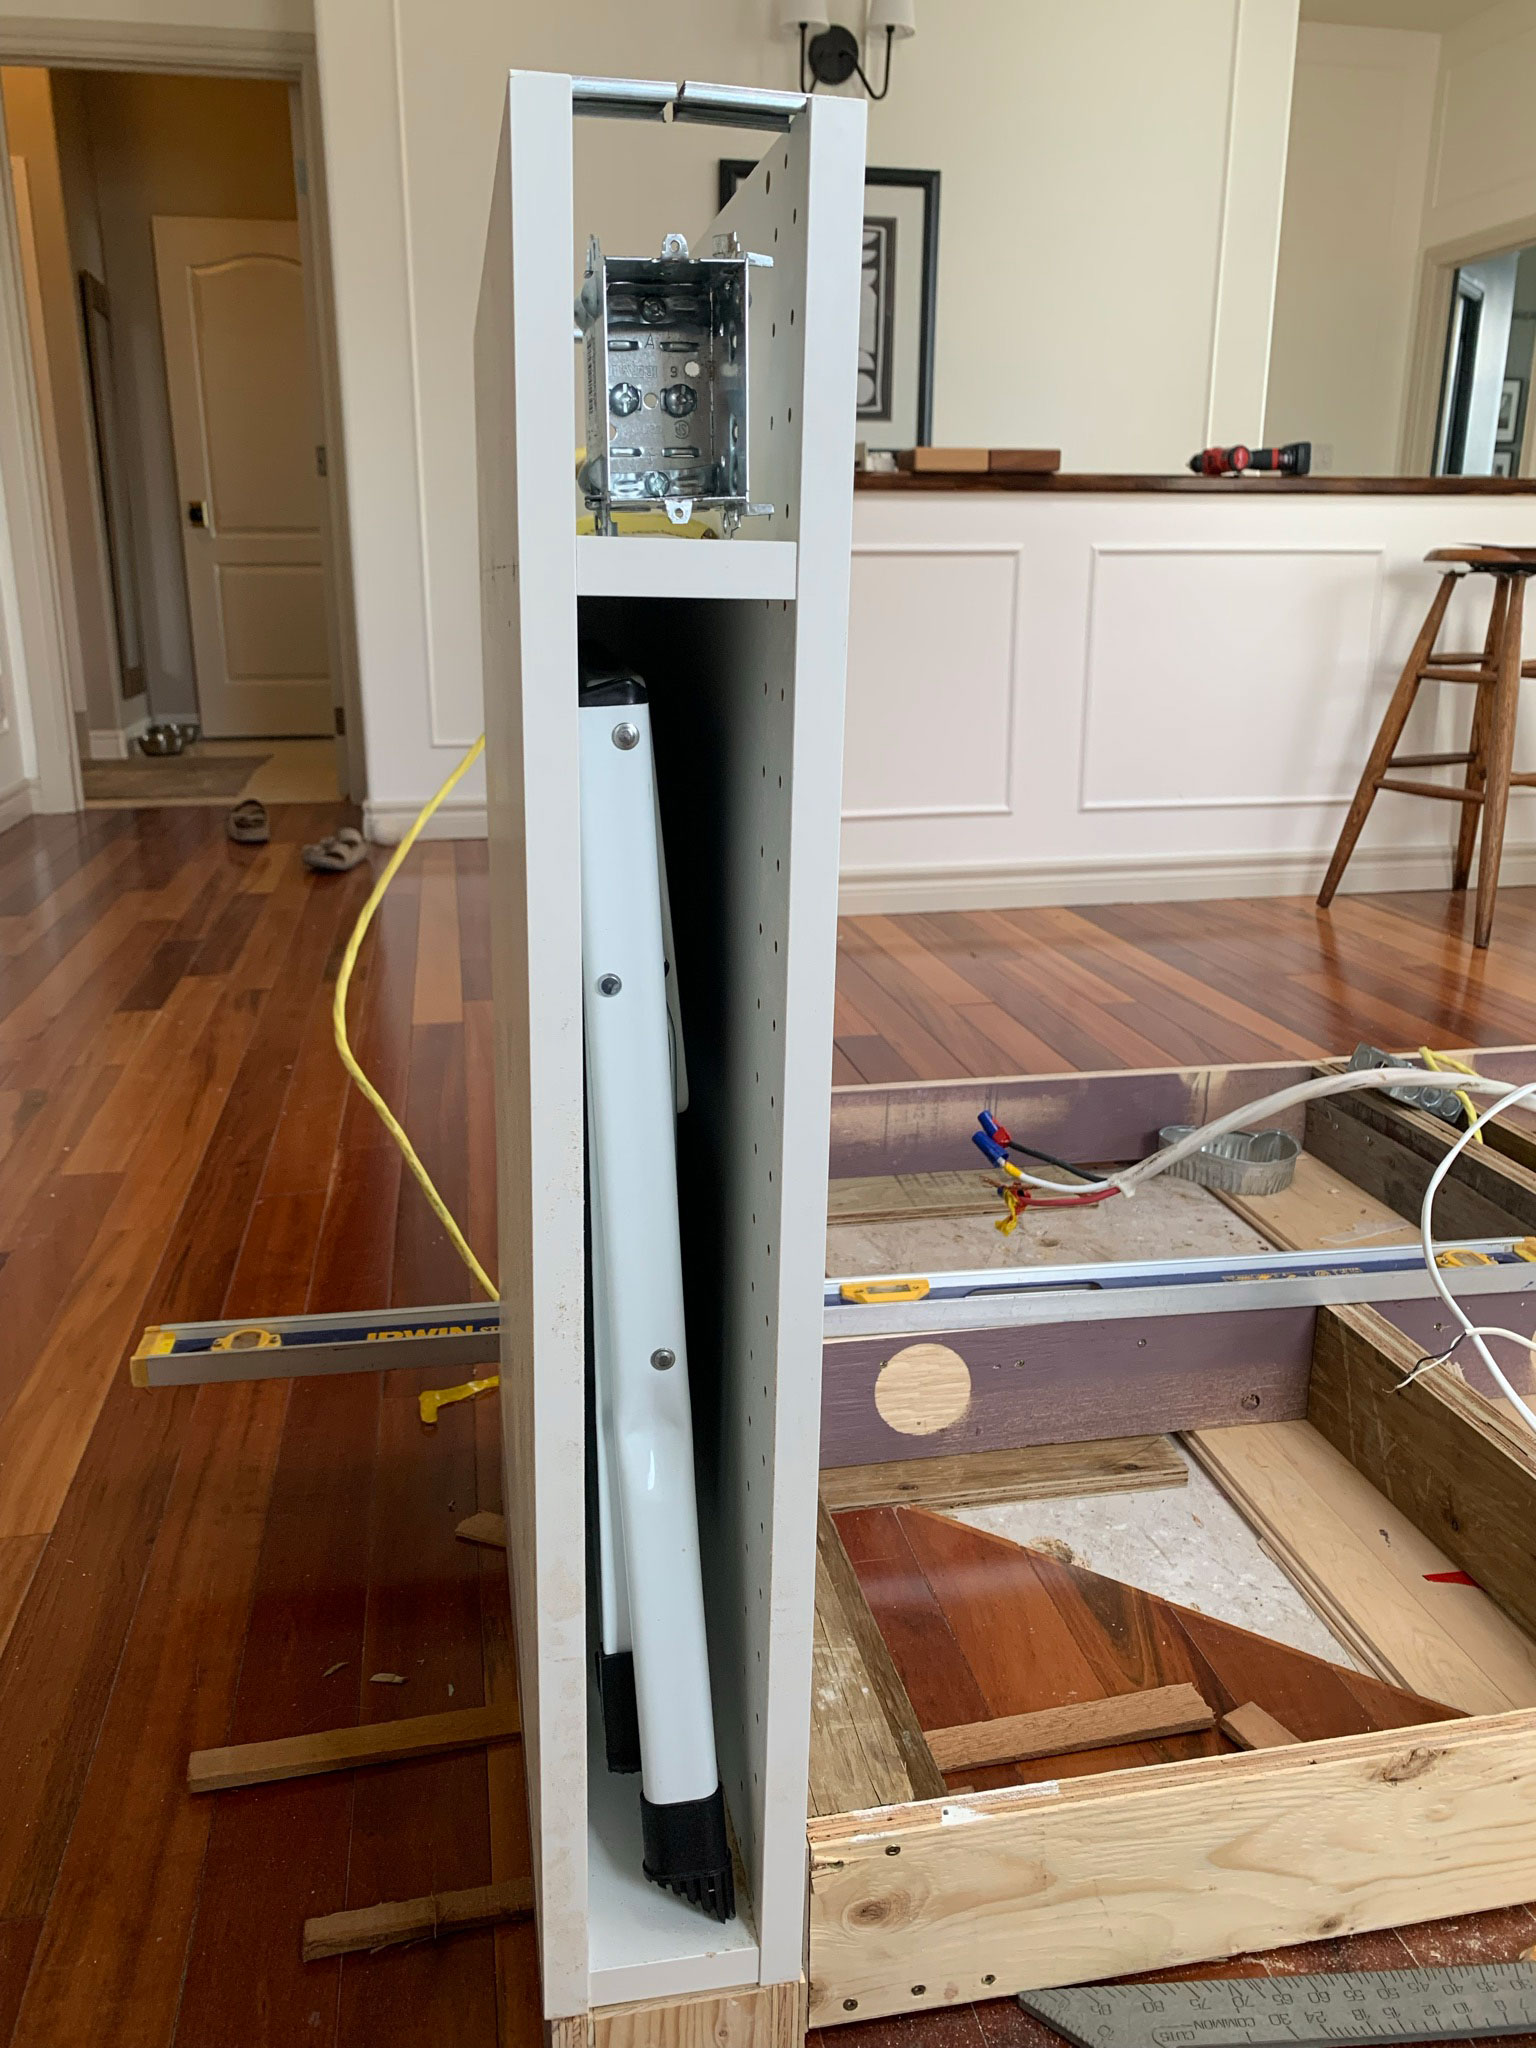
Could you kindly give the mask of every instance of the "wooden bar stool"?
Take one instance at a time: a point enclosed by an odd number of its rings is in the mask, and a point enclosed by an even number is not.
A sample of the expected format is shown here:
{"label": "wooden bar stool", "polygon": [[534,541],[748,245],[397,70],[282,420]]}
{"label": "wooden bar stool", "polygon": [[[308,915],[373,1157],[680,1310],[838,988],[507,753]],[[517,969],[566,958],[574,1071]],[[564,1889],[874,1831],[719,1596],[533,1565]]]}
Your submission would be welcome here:
{"label": "wooden bar stool", "polygon": [[[1514,774],[1511,770],[1521,677],[1536,675],[1536,662],[1521,659],[1525,581],[1536,572],[1536,548],[1465,545],[1432,550],[1425,561],[1449,565],[1394,691],[1348,813],[1317,901],[1321,908],[1330,905],[1379,789],[1460,803],[1461,817],[1452,880],[1453,890],[1466,889],[1480,810],[1483,818],[1473,945],[1484,949],[1489,943],[1510,787],[1536,786],[1536,774]],[[1423,681],[1466,683],[1476,688],[1468,752],[1403,756],[1394,753]],[[1454,589],[1462,574],[1490,575],[1493,587],[1489,625],[1482,652],[1435,652],[1435,642]],[[1463,765],[1467,772],[1462,786],[1401,778],[1391,770]]]}

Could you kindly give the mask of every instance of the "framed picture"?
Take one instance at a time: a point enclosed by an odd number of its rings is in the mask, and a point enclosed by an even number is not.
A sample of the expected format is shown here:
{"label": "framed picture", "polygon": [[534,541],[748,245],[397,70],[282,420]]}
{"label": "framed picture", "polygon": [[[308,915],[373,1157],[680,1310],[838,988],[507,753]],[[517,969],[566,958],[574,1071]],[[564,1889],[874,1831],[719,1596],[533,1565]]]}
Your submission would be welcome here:
{"label": "framed picture", "polygon": [[1500,442],[1511,442],[1517,440],[1524,384],[1523,380],[1517,377],[1505,378],[1502,385],[1497,417],[1496,440]]}
{"label": "framed picture", "polygon": [[1495,448],[1492,459],[1491,475],[1497,477],[1511,477],[1514,473],[1514,462],[1516,451],[1513,447]]}
{"label": "framed picture", "polygon": [[[857,413],[861,439],[875,447],[903,448],[931,443],[937,291],[939,171],[867,167],[863,244]],[[719,203],[723,207],[756,165],[748,160],[722,160],[719,167]]]}

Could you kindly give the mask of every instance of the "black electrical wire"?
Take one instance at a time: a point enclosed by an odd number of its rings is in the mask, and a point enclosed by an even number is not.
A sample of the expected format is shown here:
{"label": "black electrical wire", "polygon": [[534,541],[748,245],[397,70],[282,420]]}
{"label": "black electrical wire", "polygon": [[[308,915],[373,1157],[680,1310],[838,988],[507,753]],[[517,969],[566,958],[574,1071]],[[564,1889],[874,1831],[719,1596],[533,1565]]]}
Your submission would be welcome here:
{"label": "black electrical wire", "polygon": [[1047,1152],[1010,1140],[1007,1146],[1008,1151],[1052,1165],[1081,1179],[1094,1180],[1096,1176]]}

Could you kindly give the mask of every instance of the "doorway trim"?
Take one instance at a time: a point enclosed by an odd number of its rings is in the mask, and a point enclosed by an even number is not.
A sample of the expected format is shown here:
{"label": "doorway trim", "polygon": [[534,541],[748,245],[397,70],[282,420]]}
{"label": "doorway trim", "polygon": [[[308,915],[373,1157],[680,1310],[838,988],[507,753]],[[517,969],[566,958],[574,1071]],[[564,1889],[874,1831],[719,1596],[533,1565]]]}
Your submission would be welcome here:
{"label": "doorway trim", "polygon": [[[318,372],[318,402],[327,458],[324,528],[327,624],[343,721],[344,794],[362,802],[366,789],[347,499],[318,70],[313,35],[292,31],[47,20],[0,14],[0,64],[56,69],[133,71],[265,78],[288,84],[301,250],[309,267],[311,344]],[[10,368],[0,370],[0,484],[11,521],[0,520],[0,546],[10,554],[17,604],[18,682],[30,708],[37,767],[36,810],[79,810],[83,803],[64,639],[64,591],[54,541],[43,465],[38,386],[27,329],[18,227],[9,175],[0,210],[0,347]]]}
{"label": "doorway trim", "polygon": [[[1427,476],[1433,473],[1447,332],[1456,270],[1463,264],[1536,243],[1536,213],[1438,245],[1423,252],[1411,337],[1398,473],[1407,476]],[[1529,432],[1522,453],[1522,473],[1526,470],[1531,447]]]}

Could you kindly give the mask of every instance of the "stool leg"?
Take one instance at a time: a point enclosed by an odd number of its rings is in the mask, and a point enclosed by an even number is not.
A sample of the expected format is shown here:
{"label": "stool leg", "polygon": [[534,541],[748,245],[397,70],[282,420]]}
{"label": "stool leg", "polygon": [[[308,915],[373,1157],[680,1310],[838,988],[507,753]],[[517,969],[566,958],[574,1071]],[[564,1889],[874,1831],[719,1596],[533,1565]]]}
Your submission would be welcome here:
{"label": "stool leg", "polygon": [[1510,577],[1498,663],[1498,681],[1491,686],[1493,701],[1488,720],[1485,796],[1473,946],[1483,950],[1489,943],[1502,849],[1516,726],[1521,671],[1524,577]]}
{"label": "stool leg", "polygon": [[1377,787],[1396,748],[1414,702],[1422,668],[1428,664],[1450,597],[1459,577],[1453,572],[1445,574],[1393,693],[1350,807],[1317,899],[1318,907],[1329,907],[1376,797]]}
{"label": "stool leg", "polygon": [[[1486,788],[1488,714],[1494,685],[1483,684],[1475,687],[1469,750],[1474,759],[1469,763],[1464,783],[1467,790],[1482,793]],[[1452,883],[1453,892],[1467,888],[1481,805],[1470,801],[1462,806]],[[1497,671],[1507,596],[1507,581],[1496,579],[1482,666],[1491,673]]]}

